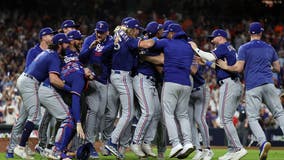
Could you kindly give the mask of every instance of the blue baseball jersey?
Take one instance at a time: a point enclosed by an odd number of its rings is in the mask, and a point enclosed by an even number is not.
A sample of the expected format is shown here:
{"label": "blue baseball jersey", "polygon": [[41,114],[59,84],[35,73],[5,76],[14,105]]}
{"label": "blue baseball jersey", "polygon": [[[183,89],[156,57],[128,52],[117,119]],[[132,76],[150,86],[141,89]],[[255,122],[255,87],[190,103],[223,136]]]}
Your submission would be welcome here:
{"label": "blue baseball jersey", "polygon": [[[158,74],[155,68],[155,65],[147,61],[141,60],[139,60],[138,63],[137,71],[138,73],[142,73],[142,74],[155,77]],[[143,54],[147,56],[156,56],[161,55],[159,54],[163,51],[159,50],[153,48],[149,48],[151,49],[144,49],[139,52],[144,52]]]}
{"label": "blue baseball jersey", "polygon": [[84,41],[79,57],[80,61],[84,63],[88,63],[91,67],[92,71],[94,71],[95,74],[96,72],[97,80],[97,81],[102,82],[100,83],[106,84],[108,80],[110,73],[112,56],[113,52],[114,45],[114,41],[112,37],[111,36],[107,36],[107,37],[104,41],[100,43],[93,49],[89,49],[89,47],[94,40],[96,40],[96,36],[95,33],[86,38]]}
{"label": "blue baseball jersey", "polygon": [[131,71],[136,62],[135,61],[135,57],[138,53],[138,48],[140,40],[139,38],[135,38],[129,37],[124,33],[123,37],[119,41],[117,49],[115,49],[112,59],[112,69],[115,70]]}
{"label": "blue baseball jersey", "polygon": [[41,52],[33,61],[30,65],[25,73],[26,73],[34,77],[40,82],[42,82],[49,77],[49,73],[54,73],[59,75],[60,73],[60,68],[61,62],[59,56],[57,52],[52,50],[46,50],[42,52]]}
{"label": "blue baseball jersey", "polygon": [[24,72],[26,72],[28,67],[31,63],[37,56],[38,55],[43,51],[40,47],[40,44],[36,44],[33,48],[29,49],[29,50],[26,57],[26,62]]}
{"label": "blue baseball jersey", "polygon": [[159,49],[163,49],[164,53],[164,81],[166,82],[170,82],[177,83],[183,85],[191,85],[189,77],[190,71],[190,67],[192,63],[194,53],[190,45],[188,44],[186,39],[161,39],[156,42],[154,48]]}
{"label": "blue baseball jersey", "polygon": [[193,88],[197,88],[203,85],[204,83],[205,85],[205,80],[202,75],[203,75],[204,67],[200,66],[198,66],[198,70],[197,70],[196,74],[195,74],[191,77],[193,77],[194,84]]}
{"label": "blue baseball jersey", "polygon": [[72,62],[71,61],[75,62],[79,61],[79,57],[78,59],[79,53],[77,51],[73,51],[68,48],[66,49],[66,53],[64,57],[64,64],[65,62],[64,66],[66,63]]}
{"label": "blue baseball jersey", "polygon": [[[222,59],[222,60],[226,59],[229,66],[231,66],[235,64],[237,60],[237,53],[234,47],[228,42],[219,45],[211,52],[214,53],[217,59]],[[238,74],[234,72],[230,72],[222,69],[220,67],[216,66],[216,73],[217,81],[230,77],[234,78],[239,76]]]}
{"label": "blue baseball jersey", "polygon": [[81,107],[80,102],[80,97],[85,85],[84,70],[82,65],[78,62],[70,62],[63,66],[62,69],[61,74],[60,74],[62,79],[66,82],[64,83],[71,87],[72,90],[71,95],[72,93],[72,98],[71,113],[76,122],[80,122],[80,116],[81,112],[80,107]]}
{"label": "blue baseball jersey", "polygon": [[255,40],[248,42],[240,46],[238,53],[238,60],[243,61],[245,61],[244,75],[246,87],[246,90],[249,90],[258,86],[268,83],[273,83],[273,74],[271,69],[272,63],[278,60],[278,56],[274,48],[270,45],[260,40]]}

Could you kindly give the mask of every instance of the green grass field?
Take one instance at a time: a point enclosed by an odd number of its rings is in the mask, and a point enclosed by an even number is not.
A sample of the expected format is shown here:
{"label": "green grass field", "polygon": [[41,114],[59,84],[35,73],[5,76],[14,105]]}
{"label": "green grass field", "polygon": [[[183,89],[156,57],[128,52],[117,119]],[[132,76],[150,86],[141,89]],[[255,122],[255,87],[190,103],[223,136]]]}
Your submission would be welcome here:
{"label": "green grass field", "polygon": [[[271,149],[269,152],[269,158],[268,156],[267,160],[284,160],[284,150],[278,149]],[[248,149],[248,154],[241,160],[257,160],[259,151],[256,149]],[[213,160],[218,160],[218,157],[222,155],[226,152],[226,149],[213,149],[213,150],[215,154]],[[138,160],[138,159],[131,151],[127,151],[129,152],[126,152],[126,156],[125,160]],[[100,156],[100,160],[114,160],[117,159],[113,156]],[[5,153],[0,153],[0,160],[5,159]],[[40,160],[44,160],[44,158],[41,158],[38,154],[37,156],[36,154],[35,159]],[[189,160],[193,157],[195,153],[193,153],[186,159]],[[166,159],[170,159],[167,157],[169,153],[170,149],[168,149],[166,153]],[[155,158],[149,158],[149,160],[155,160]],[[21,158],[16,157],[15,160],[16,160]],[[178,160],[176,159],[171,159],[174,160]]]}

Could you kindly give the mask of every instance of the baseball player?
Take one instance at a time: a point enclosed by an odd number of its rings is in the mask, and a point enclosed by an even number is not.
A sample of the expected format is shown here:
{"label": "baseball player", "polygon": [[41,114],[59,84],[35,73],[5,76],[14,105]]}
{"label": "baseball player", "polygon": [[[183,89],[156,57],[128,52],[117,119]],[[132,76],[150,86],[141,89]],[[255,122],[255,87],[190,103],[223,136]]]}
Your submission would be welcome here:
{"label": "baseball player", "polygon": [[190,121],[192,128],[192,137],[199,137],[198,132],[196,125],[196,123],[201,133],[203,145],[206,147],[203,151],[200,145],[199,138],[194,138],[193,141],[194,146],[196,146],[196,154],[193,158],[193,160],[199,160],[203,158],[205,160],[211,160],[214,155],[213,151],[210,148],[209,128],[206,122],[206,114],[209,102],[210,97],[209,88],[206,86],[204,78],[202,76],[203,71],[203,67],[198,65],[199,64],[193,64],[191,68],[191,72],[193,79],[193,88],[190,96],[189,107],[189,115]]}
{"label": "baseball player", "polygon": [[[140,106],[141,115],[137,124],[130,147],[135,154],[140,157],[144,157],[145,153],[150,156],[155,157],[157,156],[152,150],[151,146],[151,142],[154,138],[157,128],[158,121],[160,117],[160,103],[157,89],[156,88],[156,76],[157,72],[154,65],[146,61],[140,60],[138,64],[137,71],[137,75],[133,79],[133,87]],[[148,38],[153,38],[159,30],[162,31],[162,25],[160,25],[156,22],[153,21],[147,24],[146,30]],[[148,50],[146,54],[150,56],[153,55],[159,55],[161,52],[153,50]]]}
{"label": "baseball player", "polygon": [[[239,139],[236,129],[233,124],[232,119],[240,100],[242,93],[242,86],[237,73],[233,72],[229,72],[218,67],[216,67],[216,73],[217,81],[220,87],[219,106],[219,113],[221,120],[221,124],[224,128],[226,136],[228,140],[228,152],[224,155],[218,158],[221,160],[230,159],[239,160],[247,154],[247,150],[243,147]],[[198,49],[195,43],[191,41],[190,43],[197,54],[203,59],[210,60],[206,63],[210,65],[213,63],[210,61],[215,61],[217,59],[227,59],[229,65],[233,65],[236,63],[237,53],[233,47],[227,40],[228,37],[226,31],[219,29],[215,29],[209,37],[213,40],[210,41],[217,46],[211,53],[202,51],[203,50]]]}
{"label": "baseball player", "polygon": [[[61,120],[57,121],[55,120],[57,119],[48,112],[45,112],[42,118],[42,120],[38,132],[39,130],[39,143],[40,144],[36,145],[35,150],[42,155],[48,157],[51,153],[52,155],[52,150],[51,150],[54,145],[54,138],[57,131],[61,123]],[[66,35],[70,32],[75,30],[80,26],[73,21],[75,20],[64,20],[66,21],[62,22],[61,27],[59,30],[61,32],[65,34]],[[47,142],[48,138],[48,137],[47,131],[49,130],[50,131],[49,136],[49,142]],[[47,86],[49,86],[49,80],[47,80],[46,85]],[[73,52],[68,49],[67,47],[66,52]],[[45,146],[47,147],[42,147]]]}
{"label": "baseball player", "polygon": [[262,102],[264,102],[271,112],[276,120],[277,120],[282,131],[284,134],[284,112],[273,81],[272,76],[272,72],[280,72],[280,65],[277,53],[272,46],[268,44],[261,40],[262,34],[264,30],[262,26],[259,22],[254,22],[250,24],[249,30],[250,36],[250,41],[240,46],[238,53],[238,60],[235,64],[231,66],[226,64],[229,62],[219,60],[218,63],[220,67],[226,70],[231,71],[235,71],[240,72],[244,71],[245,81],[245,86],[246,92],[245,96],[246,100],[246,109],[248,117],[249,125],[258,143],[260,152],[259,157],[260,160],[264,160],[267,158],[269,149],[271,148],[271,143],[267,141],[266,137],[261,127],[258,122],[259,116],[259,110]]}
{"label": "baseball player", "polygon": [[[191,134],[191,130],[189,121],[188,108],[184,108],[189,102],[189,97],[191,90],[191,83],[189,78],[190,68],[193,58],[193,52],[191,47],[183,42],[187,42],[187,36],[179,24],[172,23],[166,28],[168,28],[164,34],[168,37],[161,40],[156,41],[154,48],[159,49],[163,49],[164,53],[164,62],[162,62],[164,65],[164,81],[161,98],[163,112],[169,137],[173,147],[171,151],[169,156],[170,158],[177,157],[183,159],[187,157],[194,149],[192,142]],[[176,119],[182,127],[180,127],[183,144],[182,146],[179,138],[178,129],[174,119]],[[157,62],[159,61],[157,58]]]}
{"label": "baseball player", "polygon": [[[50,116],[48,117],[54,117],[59,125],[61,124],[61,128],[66,126],[63,125],[70,126],[68,127],[73,126],[71,114],[70,114],[68,105],[67,105],[56,90],[50,83],[49,79],[48,79],[42,83],[39,89],[39,96],[40,102],[46,109],[46,113],[45,115],[49,114]],[[70,46],[66,53],[64,57],[64,61],[65,63],[70,62],[78,62],[78,49],[76,49],[80,47],[82,41],[82,37],[80,32],[76,30],[72,31],[71,31],[67,34],[69,41],[70,39]],[[50,158],[54,158],[54,153],[46,150],[48,149],[44,149],[46,144],[42,143],[42,139],[44,139],[44,137],[41,132],[39,135],[40,139],[40,142],[36,148],[38,150],[45,156]],[[80,135],[85,136],[82,132],[80,127],[82,127],[81,124],[77,124],[77,131]],[[46,133],[47,129],[47,125],[42,127],[42,123],[39,131]],[[64,133],[68,134],[68,135],[64,137],[71,136],[73,132],[67,132],[68,130],[67,129]],[[57,131],[57,137],[62,134],[61,131]],[[66,157],[65,153],[62,153],[62,157]],[[78,85],[80,84],[79,82]],[[47,124],[49,123],[44,123]],[[71,128],[72,131],[72,127]]]}
{"label": "baseball player", "polygon": [[116,156],[121,158],[121,155],[118,150],[118,142],[121,137],[125,132],[125,130],[129,125],[134,113],[133,95],[132,76],[131,78],[130,73],[134,65],[134,56],[138,54],[138,47],[148,48],[154,45],[154,40],[147,40],[141,41],[137,37],[141,28],[137,19],[133,19],[126,22],[126,31],[118,33],[119,37],[115,37],[115,45],[114,47],[115,51],[112,60],[111,82],[116,90],[118,91],[120,97],[120,101],[122,105],[122,114],[108,142],[105,146],[108,150]]}
{"label": "baseball player", "polygon": [[[188,115],[188,109],[184,107],[189,103],[189,97],[191,90],[191,83],[189,79],[190,67],[192,62],[193,56],[193,51],[191,47],[187,43],[187,37],[185,32],[184,32],[179,24],[169,24],[167,35],[168,39],[164,39],[156,41],[154,48],[163,49],[165,58],[164,59],[164,82],[162,92],[162,97],[161,99],[163,112],[170,141],[173,147],[168,157],[172,158],[176,156],[179,158],[186,158],[190,153],[194,151],[194,148],[192,144],[191,133],[187,131],[190,130],[190,127]],[[178,136],[178,129],[175,122],[175,118],[179,123],[182,127],[180,129],[183,142],[182,141],[182,145]]]}
{"label": "baseball player", "polygon": [[19,145],[15,146],[14,153],[20,157],[26,159],[34,159],[31,157],[26,153],[25,147],[29,137],[35,126],[39,121],[40,106],[39,103],[38,92],[39,84],[49,77],[51,84],[57,87],[65,90],[69,92],[71,91],[71,88],[67,85],[60,79],[58,75],[60,72],[60,62],[59,55],[67,48],[69,44],[69,40],[67,38],[64,34],[58,34],[53,37],[52,42],[53,44],[51,48],[55,50],[47,50],[40,53],[33,61],[28,67],[28,69],[20,75],[20,76],[17,80],[17,87],[21,94],[23,100],[24,106],[23,104],[24,109],[28,112],[28,117],[26,121]]}
{"label": "baseball player", "polygon": [[[109,72],[107,95],[107,104],[105,112],[105,120],[102,133],[103,135],[103,141],[104,143],[108,141],[110,139],[112,131],[114,130],[114,123],[117,117],[121,104],[119,99],[119,95],[117,91],[114,87],[110,80],[110,74]],[[132,136],[129,130],[130,130],[130,126],[126,129],[127,135],[120,139],[120,144],[119,151],[123,156],[123,152],[128,145],[129,141],[129,137],[131,137]],[[125,24],[128,20],[135,19],[131,17],[127,17],[122,19],[121,25],[117,26],[114,32],[115,37],[119,36],[118,33],[124,32],[122,28],[126,28]],[[110,153],[105,147],[101,147],[102,154],[106,156],[111,154]],[[111,62],[108,66],[109,70],[110,72],[111,70]],[[109,58],[112,59],[112,56]]]}
{"label": "baseball player", "polygon": [[[103,21],[98,21],[96,24],[95,32],[91,35],[86,38],[83,44],[82,49],[80,53],[79,59],[90,67],[92,71],[96,74],[96,80],[89,82],[89,86],[86,92],[86,102],[88,106],[88,110],[87,114],[86,125],[87,140],[93,144],[95,141],[95,135],[99,132],[95,129],[98,129],[101,123],[101,119],[102,119],[105,112],[107,102],[108,84],[107,86],[109,75],[109,70],[108,65],[111,64],[111,58],[113,50],[114,44],[113,46],[114,40],[109,34],[109,26],[107,22]],[[94,146],[90,154],[90,158],[99,158]]]}
{"label": "baseball player", "polygon": [[[37,44],[32,48],[28,51],[26,59],[25,71],[27,71],[28,68],[31,63],[36,57],[39,54],[44,50],[45,50],[49,47],[47,46],[52,43],[52,38],[54,33],[56,33],[49,27],[45,27],[47,28],[42,28],[39,33],[39,35],[40,43]],[[19,142],[18,143],[19,139],[18,136],[19,136],[23,129],[24,125],[25,122],[28,117],[28,113],[23,106],[20,110],[20,115],[17,121],[13,127],[11,132],[11,136],[9,144],[7,147],[7,151],[6,158],[12,158],[14,157],[13,152],[14,149]],[[28,153],[31,153],[29,148],[28,150],[27,148]]]}
{"label": "baseball player", "polygon": [[69,32],[75,30],[79,27],[80,27],[80,25],[75,23],[75,21],[73,20],[64,20],[66,21],[62,22],[60,30],[62,30],[60,31],[67,35]]}
{"label": "baseball player", "polygon": [[[72,93],[68,95],[67,96],[65,92],[61,94],[65,96],[65,101],[68,101],[70,106],[70,110],[72,117],[73,124],[67,124],[69,125],[63,124],[59,129],[59,133],[61,129],[61,135],[57,135],[58,139],[56,140],[55,147],[55,153],[60,154],[60,158],[65,159],[73,158],[69,156],[65,153],[66,148],[70,141],[73,136],[74,130],[75,129],[71,128],[76,126],[76,130],[77,134],[80,138],[85,139],[85,135],[82,128],[80,113],[81,115],[80,106],[80,96],[85,86],[85,76],[89,78],[87,79],[92,79],[94,78],[91,71],[88,68],[84,69],[83,68],[79,61],[74,61],[71,57],[75,58],[79,55],[75,54],[71,54],[64,58],[66,64],[62,67],[61,76],[65,81],[65,83],[71,86],[72,88]],[[81,37],[76,37],[76,33],[75,35],[74,33],[71,39],[71,34],[74,32],[80,33],[77,31],[72,31],[68,33],[68,36],[72,44],[72,41],[81,41]]]}

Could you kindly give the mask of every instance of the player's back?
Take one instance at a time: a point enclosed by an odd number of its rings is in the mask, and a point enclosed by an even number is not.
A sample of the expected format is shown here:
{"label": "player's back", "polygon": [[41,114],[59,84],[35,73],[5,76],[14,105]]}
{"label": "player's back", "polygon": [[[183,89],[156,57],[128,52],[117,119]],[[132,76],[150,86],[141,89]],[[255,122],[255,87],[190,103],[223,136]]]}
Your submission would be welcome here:
{"label": "player's back", "polygon": [[34,60],[30,65],[25,73],[26,73],[34,77],[40,82],[44,81],[45,79],[49,77],[49,73],[52,72],[59,74],[60,69],[60,65],[61,63],[58,54],[55,52],[50,50],[46,50],[46,51],[41,52]]}
{"label": "player's back", "polygon": [[260,40],[254,40],[242,45],[239,49],[239,60],[244,60],[245,62],[245,78],[247,89],[253,88],[260,85],[267,83],[273,83],[273,82],[272,78],[273,74],[271,70],[271,66],[274,61],[278,60],[278,58],[277,54],[273,48],[274,47],[272,47],[266,43]]}

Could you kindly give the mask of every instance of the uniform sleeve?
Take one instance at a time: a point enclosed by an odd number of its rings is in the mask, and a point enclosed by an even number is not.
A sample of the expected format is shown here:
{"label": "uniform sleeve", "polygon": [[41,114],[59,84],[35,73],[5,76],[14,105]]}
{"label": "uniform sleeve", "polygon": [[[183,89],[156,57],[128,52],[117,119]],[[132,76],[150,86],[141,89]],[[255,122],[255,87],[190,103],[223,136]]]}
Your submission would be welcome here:
{"label": "uniform sleeve", "polygon": [[72,96],[72,104],[71,108],[73,116],[76,122],[80,122],[80,116],[81,112],[80,108],[81,108],[80,100],[80,96],[84,87],[85,83],[84,76],[82,73],[74,72],[72,75],[72,80],[73,78],[72,85],[72,92],[71,90]]}
{"label": "uniform sleeve", "polygon": [[51,53],[49,57],[49,61],[48,72],[50,73],[54,73],[59,75],[60,73],[60,65],[61,63],[58,57],[57,57],[52,54]]}
{"label": "uniform sleeve", "polygon": [[245,50],[243,46],[240,46],[238,52],[238,56],[237,60],[245,61]]}
{"label": "uniform sleeve", "polygon": [[89,37],[85,39],[83,43],[82,48],[80,52],[79,58],[80,62],[84,63],[88,63],[87,62],[92,50],[90,49],[89,48],[90,44],[91,46],[92,41],[93,40]]}
{"label": "uniform sleeve", "polygon": [[160,39],[162,40],[158,40],[156,41],[154,47],[153,45],[153,49],[160,50],[164,49],[167,44],[168,42],[169,44],[169,40],[167,39]]}
{"label": "uniform sleeve", "polygon": [[130,50],[138,49],[139,45],[140,39],[136,38],[130,38],[130,39],[126,41],[126,43]]}

